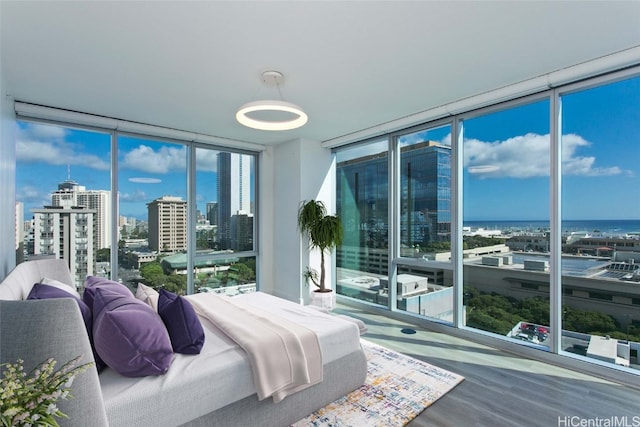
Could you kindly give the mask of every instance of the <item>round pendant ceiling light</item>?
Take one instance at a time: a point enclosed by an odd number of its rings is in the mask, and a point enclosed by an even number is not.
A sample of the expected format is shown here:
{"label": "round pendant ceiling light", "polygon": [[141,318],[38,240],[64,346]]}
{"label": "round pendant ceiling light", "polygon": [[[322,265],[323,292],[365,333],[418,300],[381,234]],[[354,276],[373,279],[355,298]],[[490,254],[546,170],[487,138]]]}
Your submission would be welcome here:
{"label": "round pendant ceiling light", "polygon": [[[247,103],[241,106],[236,115],[236,120],[243,125],[254,129],[274,131],[292,130],[301,127],[308,121],[308,117],[302,108],[292,103],[281,100],[260,100]],[[267,71],[262,74],[262,79],[263,83],[269,86],[276,86],[280,93],[280,85],[284,82],[284,78],[283,74],[277,71]],[[272,116],[268,119],[258,116],[265,113],[278,116],[275,120]],[[279,120],[283,116],[287,118],[283,120]],[[254,112],[254,117],[249,116]]]}

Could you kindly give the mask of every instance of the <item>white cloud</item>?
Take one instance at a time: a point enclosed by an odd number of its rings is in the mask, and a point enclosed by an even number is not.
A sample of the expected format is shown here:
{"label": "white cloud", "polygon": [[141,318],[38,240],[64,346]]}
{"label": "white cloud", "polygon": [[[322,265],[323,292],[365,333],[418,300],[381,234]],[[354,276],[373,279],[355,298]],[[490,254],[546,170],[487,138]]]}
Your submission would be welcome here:
{"label": "white cloud", "polygon": [[128,181],[133,183],[150,184],[155,184],[163,182],[161,181],[163,180],[157,178],[139,177],[133,177],[128,179]]}
{"label": "white cloud", "polygon": [[476,166],[472,166],[468,167],[468,172],[472,174],[483,174],[497,172],[500,168],[499,166],[495,165],[480,165]]}
{"label": "white cloud", "polygon": [[42,206],[47,205],[51,203],[51,195],[48,191],[43,191],[41,188],[30,185],[26,185],[18,188],[16,188],[16,199],[22,202],[26,205],[31,205]]}
{"label": "white cloud", "polygon": [[202,172],[217,172],[217,159],[218,151],[201,149],[196,151],[196,167],[197,171]]}
{"label": "white cloud", "polygon": [[[550,170],[550,141],[549,134],[543,135],[528,132],[528,134],[507,139],[503,141],[486,142],[475,139],[464,140],[464,167],[475,176],[483,178],[524,178],[549,176]],[[563,174],[568,175],[597,176],[616,175],[624,173],[630,173],[616,166],[608,167],[595,167],[596,158],[592,156],[581,156],[577,153],[581,147],[586,147],[591,144],[580,136],[575,134],[568,134],[562,136],[562,162]]]}
{"label": "white cloud", "polygon": [[133,193],[120,193],[119,198],[120,202],[134,202],[134,203],[147,201],[149,198],[144,191],[138,190],[137,190]]}
{"label": "white cloud", "polygon": [[144,172],[162,174],[175,171],[181,171],[186,170],[186,146],[181,146],[173,147],[161,146],[159,150],[155,151],[151,147],[144,145],[140,146],[125,154],[120,164],[120,168],[126,168]]}
{"label": "white cloud", "polygon": [[563,173],[569,175],[605,176],[623,174],[632,174],[632,171],[626,171],[617,166],[607,167],[595,167],[596,158],[592,156],[584,157],[576,155],[576,151],[581,147],[590,145],[591,144],[578,135],[572,134],[562,135],[562,159]]}
{"label": "white cloud", "polygon": [[[422,131],[416,132],[409,134],[403,135],[399,137],[399,143],[401,147],[419,143],[430,140],[435,140],[429,137],[433,129],[427,129]],[[451,146],[451,133],[448,133],[445,137],[440,140],[440,143],[447,146]]]}
{"label": "white cloud", "polygon": [[110,166],[108,162],[105,161],[93,154],[83,152],[85,147],[70,142],[66,140],[68,134],[67,130],[61,127],[29,123],[23,128],[18,128],[17,134],[16,151],[17,161],[25,163],[42,163],[54,165],[80,165],[98,170],[109,170]]}

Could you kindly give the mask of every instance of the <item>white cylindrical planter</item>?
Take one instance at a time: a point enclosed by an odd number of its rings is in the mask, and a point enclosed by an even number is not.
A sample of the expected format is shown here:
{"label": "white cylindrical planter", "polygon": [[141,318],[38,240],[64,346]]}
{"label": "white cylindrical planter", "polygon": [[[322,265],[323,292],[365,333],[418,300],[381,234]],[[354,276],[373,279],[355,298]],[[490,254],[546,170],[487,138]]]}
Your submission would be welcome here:
{"label": "white cylindrical planter", "polygon": [[311,304],[322,309],[323,310],[328,312],[335,308],[336,304],[336,295],[334,291],[330,290],[329,292],[325,292],[313,291],[312,296]]}

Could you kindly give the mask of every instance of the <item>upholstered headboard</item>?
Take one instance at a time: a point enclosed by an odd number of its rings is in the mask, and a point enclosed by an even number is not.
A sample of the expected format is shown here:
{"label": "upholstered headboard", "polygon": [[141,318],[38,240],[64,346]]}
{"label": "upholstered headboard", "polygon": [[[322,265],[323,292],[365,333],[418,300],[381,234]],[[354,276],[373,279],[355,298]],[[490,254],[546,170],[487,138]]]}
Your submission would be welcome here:
{"label": "upholstered headboard", "polygon": [[0,300],[22,300],[26,299],[34,283],[38,283],[45,277],[59,281],[72,286],[72,278],[66,261],[62,259],[41,259],[22,263],[16,266],[0,284]]}
{"label": "upholstered headboard", "polygon": [[[57,361],[56,369],[77,356],[82,355],[81,363],[94,362],[93,355],[85,324],[77,304],[72,298],[25,300],[33,285],[45,277],[69,284],[73,283],[65,260],[44,259],[25,262],[18,265],[0,284],[0,363],[15,363],[17,359],[22,359],[27,372],[50,357]],[[108,425],[98,374],[94,367],[76,376],[72,386],[72,399],[58,401],[60,409],[70,418],[60,420],[60,424],[66,426],[90,427]]]}

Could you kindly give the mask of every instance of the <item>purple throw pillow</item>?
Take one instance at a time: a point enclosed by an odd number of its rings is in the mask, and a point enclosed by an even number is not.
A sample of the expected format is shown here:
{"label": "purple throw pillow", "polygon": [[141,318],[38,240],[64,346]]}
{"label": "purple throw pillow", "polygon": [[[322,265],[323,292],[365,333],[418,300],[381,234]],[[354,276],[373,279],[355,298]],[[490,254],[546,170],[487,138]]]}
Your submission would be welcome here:
{"label": "purple throw pillow", "polygon": [[94,276],[89,276],[85,279],[84,286],[84,290],[82,298],[89,308],[93,309],[94,300],[96,291],[99,287],[107,288],[115,292],[124,296],[133,296],[133,293],[123,284],[105,278]]}
{"label": "purple throw pillow", "polygon": [[99,287],[95,290],[93,328],[93,335],[96,352],[107,365],[123,376],[134,377],[161,375],[167,372],[173,360],[173,352],[168,332],[159,315],[145,303],[132,296],[123,295],[108,288]]}
{"label": "purple throw pillow", "polygon": [[176,353],[189,354],[199,354],[203,346],[205,338],[203,329],[200,321],[193,307],[189,301],[181,296],[160,288],[158,302],[158,312],[164,323],[169,333],[173,349]]}
{"label": "purple throw pillow", "polygon": [[91,335],[92,327],[92,314],[90,308],[79,298],[73,293],[73,289],[65,290],[59,287],[39,283],[35,283],[27,297],[28,300],[41,299],[64,298],[73,298],[77,303],[80,310],[89,335]]}

